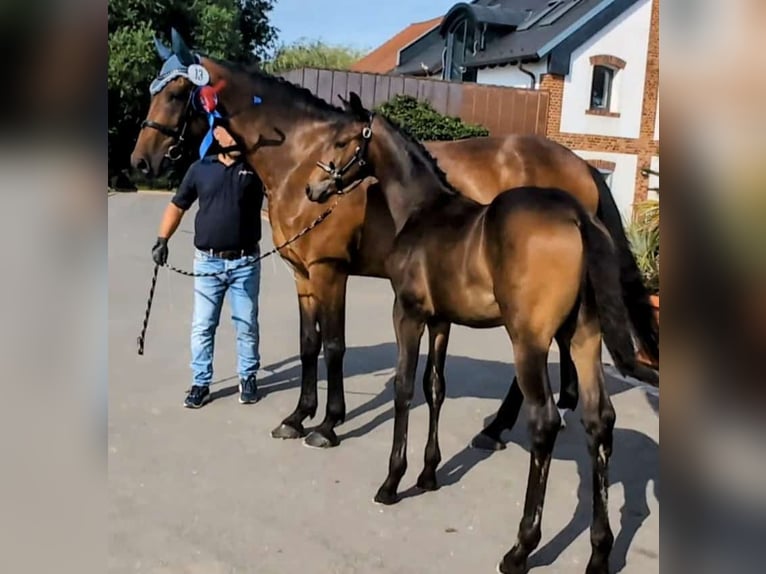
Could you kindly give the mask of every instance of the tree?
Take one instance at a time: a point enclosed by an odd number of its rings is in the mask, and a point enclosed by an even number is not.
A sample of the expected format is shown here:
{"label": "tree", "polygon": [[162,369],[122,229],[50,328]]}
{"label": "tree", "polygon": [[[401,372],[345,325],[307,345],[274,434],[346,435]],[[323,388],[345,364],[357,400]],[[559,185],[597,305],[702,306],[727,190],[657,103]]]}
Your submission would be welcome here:
{"label": "tree", "polygon": [[319,41],[311,41],[303,39],[288,45],[282,44],[275,51],[274,55],[263,64],[263,69],[269,73],[276,74],[303,67],[333,69],[348,69],[351,65],[362,57],[366,51],[339,45],[332,45]]}
{"label": "tree", "polygon": [[200,0],[190,3],[179,0],[110,0],[108,7],[109,57],[108,72],[108,103],[109,171],[111,175],[126,167],[142,120],[146,114],[149,101],[148,86],[162,64],[155,51],[153,40],[155,33],[168,45],[170,28],[175,27],[191,46],[211,56],[244,63],[252,63],[263,60],[273,47],[277,30],[269,24],[268,15],[276,0]]}
{"label": "tree", "polygon": [[429,103],[407,95],[396,95],[390,100],[380,105],[376,111],[407,132],[413,137],[421,141],[452,140],[490,135],[488,131],[484,126],[467,124],[458,118],[444,115],[435,110]]}

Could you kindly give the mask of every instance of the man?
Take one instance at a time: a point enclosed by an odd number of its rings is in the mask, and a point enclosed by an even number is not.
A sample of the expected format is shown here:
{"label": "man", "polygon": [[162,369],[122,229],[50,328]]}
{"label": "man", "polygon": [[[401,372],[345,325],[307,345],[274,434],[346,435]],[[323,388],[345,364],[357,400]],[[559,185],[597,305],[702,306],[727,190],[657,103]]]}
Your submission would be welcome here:
{"label": "man", "polygon": [[260,366],[258,316],[260,264],[257,260],[261,235],[260,213],[263,199],[263,185],[253,170],[244,162],[233,138],[221,120],[216,120],[212,134],[222,150],[216,155],[208,155],[192,164],[165,211],[152,253],[155,264],[164,265],[168,257],[168,241],[178,227],[184,214],[198,198],[199,207],[195,222],[194,244],[195,248],[194,273],[218,272],[217,276],[195,277],[195,292],[191,339],[191,368],[193,372],[192,385],[184,402],[186,408],[199,408],[211,400],[209,387],[213,374],[214,340],[224,298],[227,292],[237,336],[237,345],[240,403],[247,404],[258,401],[256,374]]}

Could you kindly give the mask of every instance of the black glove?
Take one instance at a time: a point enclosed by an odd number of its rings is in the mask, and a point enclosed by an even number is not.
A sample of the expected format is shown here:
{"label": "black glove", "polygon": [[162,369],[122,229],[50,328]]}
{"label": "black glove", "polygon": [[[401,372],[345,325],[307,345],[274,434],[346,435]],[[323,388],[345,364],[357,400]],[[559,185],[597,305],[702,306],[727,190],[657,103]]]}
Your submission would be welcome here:
{"label": "black glove", "polygon": [[156,242],[152,249],[152,257],[154,261],[157,265],[163,265],[167,262],[168,256],[168,245],[167,247],[168,239],[166,238],[158,237]]}

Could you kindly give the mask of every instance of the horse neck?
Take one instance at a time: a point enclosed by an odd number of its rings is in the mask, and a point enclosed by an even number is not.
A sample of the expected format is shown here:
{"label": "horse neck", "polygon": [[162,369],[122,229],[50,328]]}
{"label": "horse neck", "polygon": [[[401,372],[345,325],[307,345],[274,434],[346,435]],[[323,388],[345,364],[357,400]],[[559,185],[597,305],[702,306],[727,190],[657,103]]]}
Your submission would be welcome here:
{"label": "horse neck", "polygon": [[[320,139],[316,135],[327,127],[328,121],[307,107],[295,105],[289,93],[289,86],[279,85],[267,78],[251,77],[245,73],[230,70],[207,58],[203,63],[210,73],[213,84],[220,79],[226,80],[227,85],[219,94],[220,100],[227,112],[232,114],[229,122],[232,132],[241,139],[246,149],[245,154],[250,165],[258,174],[269,192],[270,201],[276,201],[279,191],[294,172],[306,163],[310,151]],[[257,105],[253,103],[253,96],[259,96],[263,102]]]}
{"label": "horse neck", "polygon": [[386,124],[383,129],[373,129],[373,136],[370,142],[369,157],[395,225],[397,233],[401,231],[407,221],[439,202],[448,201],[453,192],[441,181],[429,159],[422,156],[422,150],[411,149],[413,145],[391,127]]}

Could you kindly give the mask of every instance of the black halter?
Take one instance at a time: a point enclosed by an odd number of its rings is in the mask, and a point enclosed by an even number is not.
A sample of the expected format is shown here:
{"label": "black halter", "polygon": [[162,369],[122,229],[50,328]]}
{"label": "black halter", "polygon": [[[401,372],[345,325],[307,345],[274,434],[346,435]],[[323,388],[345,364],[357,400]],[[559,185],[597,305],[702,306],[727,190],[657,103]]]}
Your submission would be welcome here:
{"label": "black halter", "polygon": [[149,120],[144,120],[141,125],[141,130],[146,127],[155,129],[167,136],[176,141],[168,148],[165,157],[174,162],[180,160],[183,154],[183,146],[185,139],[185,135],[191,113],[194,107],[192,104],[196,94],[197,90],[195,89],[190,91],[185,107],[178,126],[172,127]]}
{"label": "black halter", "polygon": [[332,160],[328,165],[318,160],[317,165],[331,176],[334,180],[338,196],[345,193],[343,180],[343,176],[356,164],[363,168],[366,164],[366,157],[368,148],[372,135],[371,127],[374,116],[371,112],[368,125],[363,128],[362,133],[362,141],[361,145],[357,147],[353,156],[343,167],[337,168]]}

